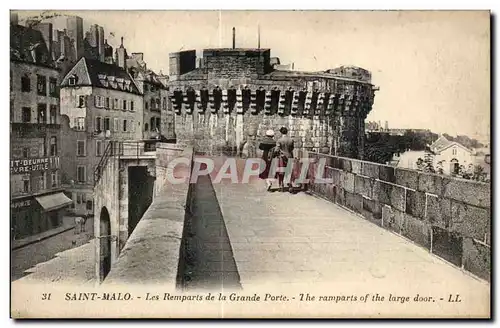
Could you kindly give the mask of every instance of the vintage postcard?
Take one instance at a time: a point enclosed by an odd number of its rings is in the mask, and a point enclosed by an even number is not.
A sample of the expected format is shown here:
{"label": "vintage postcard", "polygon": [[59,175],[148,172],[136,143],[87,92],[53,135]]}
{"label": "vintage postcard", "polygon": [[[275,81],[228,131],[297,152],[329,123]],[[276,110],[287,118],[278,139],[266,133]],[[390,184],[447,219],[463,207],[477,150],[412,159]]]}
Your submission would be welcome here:
{"label": "vintage postcard", "polygon": [[491,318],[491,276],[490,11],[103,11],[10,11],[10,150],[11,318]]}

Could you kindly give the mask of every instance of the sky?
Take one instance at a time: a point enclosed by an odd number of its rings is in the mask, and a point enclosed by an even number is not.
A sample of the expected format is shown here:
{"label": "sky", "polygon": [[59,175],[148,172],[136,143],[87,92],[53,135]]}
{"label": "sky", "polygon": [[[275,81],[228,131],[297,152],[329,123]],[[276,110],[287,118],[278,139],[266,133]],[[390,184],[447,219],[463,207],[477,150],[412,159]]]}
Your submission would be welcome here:
{"label": "sky", "polygon": [[[428,128],[437,133],[462,134],[483,139],[489,137],[490,121],[490,12],[482,11],[231,11],[102,11],[71,11],[58,13],[69,15],[78,15],[84,19],[84,33],[91,24],[98,24],[104,27],[108,42],[114,47],[119,46],[122,35],[127,52],[142,52],[149,68],[167,73],[169,53],[181,50],[196,49],[200,55],[203,48],[232,47],[232,28],[236,27],[236,47],[257,47],[257,31],[260,24],[262,48],[270,48],[272,56],[279,57],[283,64],[294,62],[295,70],[318,71],[345,65],[358,66],[372,71],[372,83],[381,88],[376,93],[374,105],[366,121],[388,121],[389,128]],[[20,19],[40,12],[22,12]]]}

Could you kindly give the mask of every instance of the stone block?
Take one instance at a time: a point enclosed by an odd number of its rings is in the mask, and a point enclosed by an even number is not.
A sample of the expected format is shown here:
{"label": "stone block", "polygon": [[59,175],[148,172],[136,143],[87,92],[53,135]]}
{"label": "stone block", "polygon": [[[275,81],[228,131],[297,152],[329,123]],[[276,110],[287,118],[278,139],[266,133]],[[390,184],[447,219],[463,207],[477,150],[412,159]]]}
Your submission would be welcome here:
{"label": "stone block", "polygon": [[351,160],[343,158],[344,159],[339,159],[341,160],[342,170],[348,172],[352,172],[352,165]]}
{"label": "stone block", "polygon": [[406,194],[406,207],[405,209],[407,214],[411,215],[419,219],[425,219],[426,193],[411,190],[407,189]]}
{"label": "stone block", "polygon": [[391,196],[393,185],[391,184],[376,180],[374,183],[373,191],[372,196],[373,199],[381,203],[389,205],[391,204]]}
{"label": "stone block", "polygon": [[491,249],[489,246],[479,243],[475,241],[471,238],[463,238],[463,256],[462,261],[464,269],[490,282],[491,276]]}
{"label": "stone block", "polygon": [[363,216],[369,220],[378,224],[379,225],[381,225],[382,219],[382,205],[379,203],[373,200],[368,199],[363,197]]}
{"label": "stone block", "polygon": [[336,186],[332,184],[328,184],[327,186],[326,184],[326,195],[325,195],[327,199],[334,203],[336,198]]}
{"label": "stone block", "polygon": [[331,162],[333,167],[338,169],[342,169],[342,163],[341,159],[337,157],[333,157]]}
{"label": "stone block", "polygon": [[372,163],[368,162],[363,162],[362,169],[362,173],[363,175],[376,179],[380,178],[379,177],[379,169],[381,165],[379,164]]}
{"label": "stone block", "polygon": [[440,227],[434,226],[432,228],[432,252],[442,258],[460,267],[462,264],[462,242],[463,238],[457,233],[451,232],[446,229]]}
{"label": "stone block", "polygon": [[489,210],[454,201],[451,201],[451,220],[449,230],[458,232],[465,237],[469,237],[484,241],[486,234],[490,232],[490,227],[491,223]]}
{"label": "stone block", "polygon": [[405,188],[397,186],[393,186],[391,191],[390,200],[390,205],[394,208],[402,212],[406,211],[405,210],[406,200]]}
{"label": "stone block", "polygon": [[386,166],[384,165],[379,167],[379,179],[385,181],[389,182],[394,183],[396,182],[395,169],[394,167]]}
{"label": "stone block", "polygon": [[434,194],[439,196],[443,196],[443,176],[434,174],[424,173],[419,173],[418,180],[418,190],[424,192]]}
{"label": "stone block", "polygon": [[340,183],[341,187],[345,189],[347,192],[354,193],[354,179],[355,175],[354,174],[342,171],[340,171]]}
{"label": "stone block", "polygon": [[387,205],[382,207],[382,223],[383,227],[387,229],[395,232],[401,234],[405,222],[405,218],[404,213],[398,211]]}
{"label": "stone block", "polygon": [[426,219],[431,225],[440,227],[446,229],[448,228],[451,220],[451,200],[445,198],[434,196],[428,194],[426,195],[427,207],[427,212]]}
{"label": "stone block", "polygon": [[404,216],[404,223],[402,231],[402,235],[408,238],[417,244],[426,248],[430,250],[431,242],[431,226],[424,222],[412,216],[402,213]]}
{"label": "stone block", "polygon": [[341,206],[345,206],[345,190],[343,188],[339,187],[337,190],[336,194],[335,203],[341,205]]}
{"label": "stone block", "polygon": [[356,160],[351,160],[352,173],[357,174],[362,174],[362,164],[363,162]]}
{"label": "stone block", "polygon": [[418,189],[419,172],[417,171],[407,169],[397,168],[395,170],[395,183],[402,186],[413,189]]}
{"label": "stone block", "polygon": [[358,213],[362,213],[363,207],[363,196],[346,191],[345,191],[345,206],[350,209]]}
{"label": "stone block", "polygon": [[330,169],[332,176],[333,184],[337,186],[340,186],[341,183],[340,178],[341,171],[337,169],[332,168]]}
{"label": "stone block", "polygon": [[367,197],[372,198],[373,191],[373,187],[375,180],[373,179],[362,176],[355,175],[355,180],[354,189],[356,194],[360,194]]}
{"label": "stone block", "polygon": [[491,189],[491,185],[485,183],[475,182],[476,181],[458,179],[450,177],[444,177],[443,182],[444,196],[452,199],[480,207],[488,208],[490,207]]}

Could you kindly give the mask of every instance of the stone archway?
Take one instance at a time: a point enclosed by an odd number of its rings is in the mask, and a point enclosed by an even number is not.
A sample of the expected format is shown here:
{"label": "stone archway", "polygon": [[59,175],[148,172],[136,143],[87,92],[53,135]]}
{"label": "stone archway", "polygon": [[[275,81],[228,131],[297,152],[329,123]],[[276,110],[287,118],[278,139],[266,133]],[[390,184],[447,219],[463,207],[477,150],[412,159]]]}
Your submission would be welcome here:
{"label": "stone archway", "polygon": [[101,281],[105,279],[109,272],[111,268],[111,242],[112,240],[111,235],[111,231],[110,216],[108,211],[106,207],[102,207],[100,214],[100,271]]}

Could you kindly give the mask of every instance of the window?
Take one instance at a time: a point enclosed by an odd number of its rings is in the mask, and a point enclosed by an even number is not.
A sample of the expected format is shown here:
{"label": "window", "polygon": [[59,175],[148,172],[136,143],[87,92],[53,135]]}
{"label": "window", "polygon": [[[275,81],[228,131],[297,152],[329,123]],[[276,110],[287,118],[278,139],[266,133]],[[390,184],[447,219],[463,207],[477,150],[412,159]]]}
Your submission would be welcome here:
{"label": "window", "polygon": [[105,99],[105,108],[109,109],[110,107],[110,99],[111,98],[107,97]]}
{"label": "window", "polygon": [[95,101],[95,107],[99,108],[103,108],[104,106],[104,97],[96,95],[94,99]]}
{"label": "window", "polygon": [[56,105],[50,105],[50,119],[49,123],[52,124],[56,124],[57,110],[57,109]]}
{"label": "window", "polygon": [[42,172],[39,178],[39,190],[43,190],[46,189],[46,176],[45,172]]}
{"label": "window", "polygon": [[97,132],[101,132],[102,128],[101,126],[101,122],[102,118],[98,116],[97,118],[96,116],[95,125],[95,131]]}
{"label": "window", "polygon": [[80,183],[85,183],[86,181],[86,167],[84,166],[77,166],[77,182]]}
{"label": "window", "polygon": [[83,157],[81,156],[86,156],[86,147],[85,140],[78,140],[77,143],[77,156]]}
{"label": "window", "polygon": [[30,123],[31,119],[31,109],[28,107],[23,107],[22,110],[22,122],[25,123]]}
{"label": "window", "polygon": [[57,83],[57,79],[55,78],[49,78],[49,92],[50,96],[54,97],[58,97]]}
{"label": "window", "polygon": [[134,111],[134,103],[132,100],[130,103],[130,110],[133,111]]}
{"label": "window", "polygon": [[100,140],[96,140],[96,156],[100,157],[101,155],[102,157],[102,141]]}
{"label": "window", "polygon": [[166,110],[167,106],[167,98],[165,97],[163,97],[163,110]]}
{"label": "window", "polygon": [[122,109],[125,110],[127,109],[127,101],[125,100],[123,100],[123,105]]}
{"label": "window", "polygon": [[46,96],[47,94],[47,80],[45,76],[41,75],[37,75],[37,91],[38,95]]}
{"label": "window", "polygon": [[106,131],[110,130],[110,118],[108,117],[107,116],[104,120],[104,131]]}
{"label": "window", "polygon": [[127,120],[123,120],[123,132],[127,132]]}
{"label": "window", "polygon": [[58,183],[58,173],[59,172],[55,171],[51,173],[51,186],[53,187],[57,187]]}
{"label": "window", "polygon": [[86,208],[88,211],[92,211],[93,207],[93,202],[90,200],[89,199],[86,203]]}
{"label": "window", "polygon": [[152,132],[155,131],[155,119],[156,118],[152,117],[150,119],[150,128]]}
{"label": "window", "polygon": [[28,158],[29,156],[29,148],[25,147],[24,149],[23,147],[23,158]]}
{"label": "window", "polygon": [[145,123],[145,127],[144,128],[146,132],[149,131],[149,127],[148,123]]}
{"label": "window", "polygon": [[47,123],[46,116],[46,111],[47,107],[46,104],[38,104],[38,111],[37,122],[43,124]]}
{"label": "window", "polygon": [[155,109],[155,99],[151,98],[150,101],[150,109],[153,110]]}
{"label": "window", "polygon": [[130,127],[131,132],[135,132],[135,129],[134,120],[131,120],[130,122],[130,126],[131,128]]}
{"label": "window", "polygon": [[146,100],[145,105],[145,109],[148,110],[149,108],[148,102]]}
{"label": "window", "polygon": [[58,151],[57,146],[57,137],[53,136],[50,139],[50,156],[57,156]]}
{"label": "window", "polygon": [[452,149],[452,154],[455,155],[457,155],[457,149],[455,148]]}
{"label": "window", "polygon": [[29,193],[31,189],[30,182],[30,176],[28,173],[27,175],[23,175],[22,180],[23,181],[22,188],[22,192],[27,193]]}
{"label": "window", "polygon": [[41,153],[42,154],[44,155],[42,156],[47,156],[47,146],[46,148],[47,144],[45,139],[44,139],[41,145],[42,146]]}
{"label": "window", "polygon": [[82,195],[81,193],[77,193],[77,204],[81,204],[82,202]]}
{"label": "window", "polygon": [[76,85],[76,78],[75,76],[71,76],[68,80],[68,84],[71,86]]}
{"label": "window", "polygon": [[31,90],[31,82],[30,78],[26,75],[22,77],[21,78],[21,91],[24,92],[30,92]]}
{"label": "window", "polygon": [[77,106],[80,108],[86,107],[85,106],[85,96],[83,95],[79,95],[78,98],[78,102]]}
{"label": "window", "polygon": [[85,117],[76,117],[74,120],[74,125],[76,129],[80,131],[84,131],[85,129]]}
{"label": "window", "polygon": [[160,98],[157,98],[156,101],[156,109],[159,110],[160,110],[160,105],[161,107],[160,101],[161,103]]}
{"label": "window", "polygon": [[119,127],[118,118],[114,118],[114,131],[117,132],[119,131]]}
{"label": "window", "polygon": [[159,133],[161,129],[161,120],[158,116],[156,119],[156,127],[158,131]]}
{"label": "window", "polygon": [[119,100],[118,99],[114,99],[114,109],[117,109],[118,111],[119,107]]}
{"label": "window", "polygon": [[14,119],[14,101],[12,100],[10,100],[10,121],[11,123]]}

